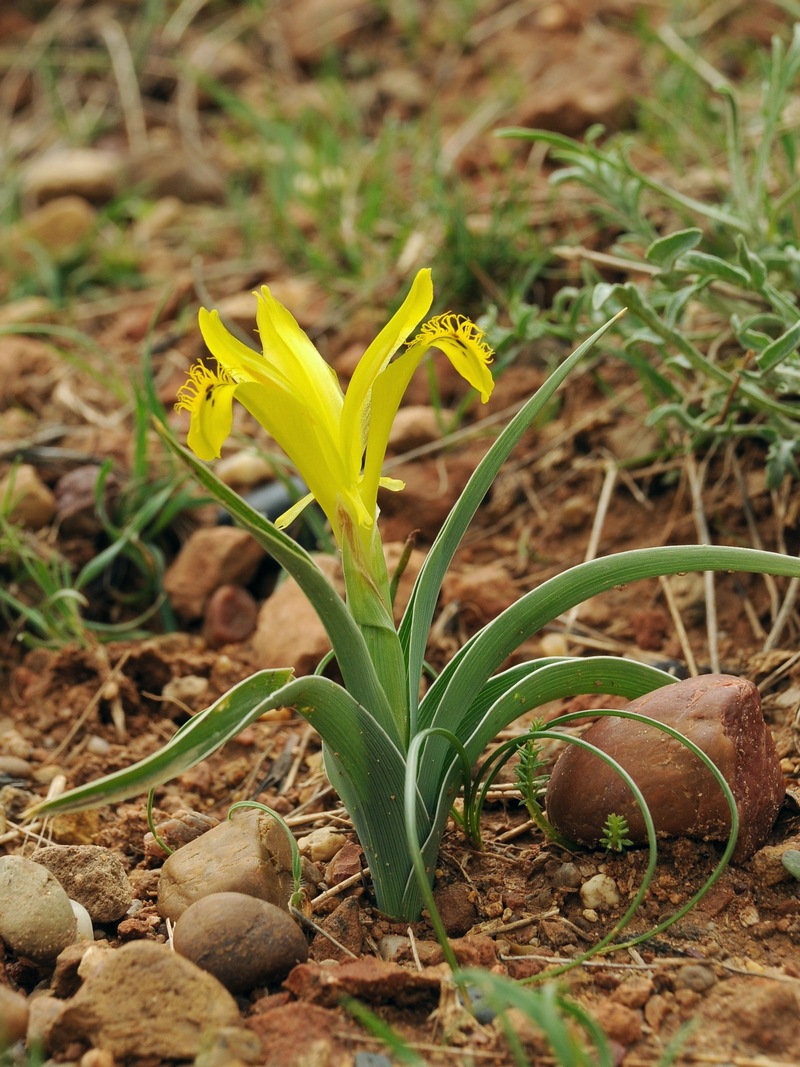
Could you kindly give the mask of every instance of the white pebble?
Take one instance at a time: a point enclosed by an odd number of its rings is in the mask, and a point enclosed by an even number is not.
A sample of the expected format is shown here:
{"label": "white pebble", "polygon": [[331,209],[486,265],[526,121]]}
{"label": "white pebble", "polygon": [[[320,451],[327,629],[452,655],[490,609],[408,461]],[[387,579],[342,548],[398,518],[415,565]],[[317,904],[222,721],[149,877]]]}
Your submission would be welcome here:
{"label": "white pebble", "polygon": [[580,897],[585,909],[600,911],[612,909],[620,903],[620,896],[616,884],[612,878],[604,874],[596,874],[583,883],[580,890]]}
{"label": "white pebble", "polygon": [[86,908],[76,900],[70,898],[70,904],[77,923],[76,936],[76,941],[88,941],[93,942],[94,938],[94,932],[91,918]]}

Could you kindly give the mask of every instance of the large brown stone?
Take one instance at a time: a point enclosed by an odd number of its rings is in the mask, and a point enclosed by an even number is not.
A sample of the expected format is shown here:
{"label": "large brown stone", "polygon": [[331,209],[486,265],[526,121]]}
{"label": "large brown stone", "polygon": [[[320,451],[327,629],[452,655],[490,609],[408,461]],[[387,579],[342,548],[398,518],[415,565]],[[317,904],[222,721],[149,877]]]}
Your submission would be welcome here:
{"label": "large brown stone", "polygon": [[193,620],[201,617],[212,593],[224,584],[245,585],[254,575],[265,554],[264,550],[247,532],[232,526],[219,526],[198,529],[191,535],[164,576],[164,588],[176,613],[184,619]]}
{"label": "large brown stone", "polygon": [[49,1052],[58,1053],[77,1043],[106,1050],[117,1059],[192,1060],[211,1039],[217,1030],[240,1023],[240,1015],[235,1000],[215,978],[164,945],[146,941],[134,941],[113,951],[87,953],[79,969],[85,981],[77,993],[63,1004],[46,1029],[46,1041]]}
{"label": "large brown stone", "polygon": [[[750,681],[727,675],[707,675],[660,688],[630,703],[625,710],[634,711],[677,729],[697,745],[714,761],[733,791],[740,820],[740,829],[733,860],[742,862],[764,844],[782,803],[785,787],[774,741],[763,717],[758,689]],[[604,717],[588,729],[583,738],[616,759],[641,788],[659,836],[685,836],[724,841],[730,830],[730,814],[727,803],[710,770],[680,742],[654,727],[627,719]],[[644,823],[639,807],[622,779],[596,755],[572,745],[560,756],[547,788],[546,803],[548,818],[562,834],[582,844],[596,846],[609,813],[625,815],[630,827],[628,835],[636,843],[647,841]]]}
{"label": "large brown stone", "polygon": [[293,889],[291,847],[284,831],[272,817],[258,810],[241,812],[181,847],[168,858],[161,870],[158,892],[158,910],[163,917],[175,922],[191,903],[213,893],[231,892],[242,893],[265,900],[285,909]]}

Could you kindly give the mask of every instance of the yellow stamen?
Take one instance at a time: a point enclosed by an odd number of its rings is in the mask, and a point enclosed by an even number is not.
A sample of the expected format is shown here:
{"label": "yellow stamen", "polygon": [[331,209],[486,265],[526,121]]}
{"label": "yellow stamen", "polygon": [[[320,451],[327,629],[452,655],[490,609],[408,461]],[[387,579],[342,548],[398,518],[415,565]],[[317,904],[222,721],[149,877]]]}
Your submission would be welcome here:
{"label": "yellow stamen", "polygon": [[450,312],[446,312],[429,320],[422,325],[419,333],[410,344],[421,341],[430,346],[435,345],[438,340],[449,339],[460,344],[482,358],[487,365],[493,361],[494,352],[484,339],[483,331],[466,316]]}
{"label": "yellow stamen", "polygon": [[213,402],[213,391],[217,386],[233,384],[234,380],[231,374],[223,368],[219,367],[215,371],[202,362],[198,362],[189,369],[189,378],[178,391],[175,412],[185,410],[192,412],[196,410],[199,403],[206,402]]}

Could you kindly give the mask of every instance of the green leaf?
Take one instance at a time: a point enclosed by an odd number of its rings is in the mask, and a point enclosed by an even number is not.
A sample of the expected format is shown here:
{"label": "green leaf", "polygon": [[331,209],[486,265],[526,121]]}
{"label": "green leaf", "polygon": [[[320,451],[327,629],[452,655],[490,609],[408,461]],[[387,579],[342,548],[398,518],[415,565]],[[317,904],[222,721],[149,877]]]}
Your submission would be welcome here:
{"label": "green leaf", "polygon": [[738,286],[749,287],[750,279],[747,273],[739,267],[734,265],[719,257],[699,251],[689,251],[683,255],[675,265],[679,269],[699,274]]}
{"label": "green leaf", "polygon": [[796,879],[800,881],[800,850],[792,849],[788,849],[782,854],[781,859],[782,865],[789,874]]}
{"label": "green leaf", "polygon": [[687,252],[695,248],[702,238],[702,232],[699,228],[693,227],[675,232],[657,239],[648,247],[645,253],[645,258],[665,271],[671,270],[677,258]]}
{"label": "green leaf", "polygon": [[463,536],[477,509],[509,454],[572,370],[624,312],[620,312],[584,341],[550,376],[503,431],[480,462],[449,514],[424,561],[399,628],[400,638],[406,653],[409,681],[410,737],[416,732],[416,716],[418,705],[418,689],[430,627],[443,579]]}
{"label": "green leaf", "polygon": [[743,235],[739,233],[736,240],[739,262],[742,268],[749,274],[756,289],[761,289],[767,279],[767,270],[763,260],[756,254],[750,250]]}
{"label": "green leaf", "polygon": [[191,719],[158,751],[130,766],[35,805],[29,814],[37,816],[84,810],[134,797],[179,775],[209,756],[267,710],[291,703],[290,697],[283,696],[291,686],[292,671],[287,669],[258,672],[232,688],[217,701]]}
{"label": "green leaf", "polygon": [[757,357],[757,363],[762,371],[769,371],[779,364],[794,352],[800,343],[800,319],[795,324],[761,351]]}
{"label": "green leaf", "polygon": [[[481,689],[479,696],[465,707],[461,689],[446,689],[440,699],[433,686],[419,708],[421,728],[433,727],[448,729],[455,733],[464,746],[470,761],[474,762],[494,737],[523,714],[552,700],[585,693],[613,694],[632,699],[675,680],[670,675],[646,664],[614,657],[590,657],[580,659],[571,657],[557,660],[544,660],[518,665],[489,679]],[[435,804],[445,782],[456,769],[447,747],[435,735],[427,741],[418,784],[424,801],[430,809]]]}
{"label": "green leaf", "polygon": [[[800,577],[800,559],[775,553],[725,546],[668,546],[634,550],[582,563],[550,579],[524,596],[481,629],[453,657],[427,692],[420,706],[419,728],[435,725],[449,729],[463,737],[452,721],[460,709],[471,707],[473,694],[482,690],[488,679],[513,651],[537,631],[572,607],[606,590],[641,579],[693,570],[730,570]],[[430,793],[426,782],[423,793],[429,803]]]}

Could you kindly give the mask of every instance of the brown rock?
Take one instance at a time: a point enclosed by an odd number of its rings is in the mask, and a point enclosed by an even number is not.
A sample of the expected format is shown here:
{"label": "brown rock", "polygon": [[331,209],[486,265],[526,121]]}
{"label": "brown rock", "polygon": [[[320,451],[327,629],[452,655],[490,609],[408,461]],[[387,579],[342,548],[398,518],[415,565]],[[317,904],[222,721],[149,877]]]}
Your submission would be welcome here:
{"label": "brown rock", "polygon": [[326,868],[326,881],[329,886],[333,887],[360,873],[362,868],[363,849],[356,841],[348,841],[338,851]]}
{"label": "brown rock", "polygon": [[284,831],[274,819],[256,809],[237,814],[234,819],[222,823],[180,848],[169,857],[162,868],[159,882],[158,907],[161,915],[174,921],[195,901],[212,893],[229,892],[245,893],[285,908],[293,890],[291,867],[291,848]]}
{"label": "brown rock", "polygon": [[218,979],[226,988],[235,993],[250,991],[255,987],[284,977],[296,964],[305,962],[308,957],[307,944],[298,924],[283,909],[258,898],[241,893],[223,892],[202,897],[186,908],[175,925],[173,942],[175,950]]}
{"label": "brown rock", "polygon": [[221,586],[228,584],[243,585],[252,578],[265,555],[264,550],[247,532],[231,526],[219,526],[196,530],[189,538],[164,576],[164,588],[177,614],[187,620],[200,619],[212,593]]}
{"label": "brown rock", "polygon": [[[61,476],[55,486],[56,518],[63,533],[72,536],[93,536],[102,530],[102,523],[97,513],[95,498],[98,477],[100,470],[99,465],[87,464],[72,469]],[[118,480],[114,473],[110,471],[103,484],[104,500],[107,506],[118,489]]]}
{"label": "brown rock", "polygon": [[200,156],[179,142],[172,143],[172,139],[166,136],[162,142],[158,140],[133,153],[126,163],[125,172],[126,182],[139,187],[151,197],[162,198],[173,196],[187,203],[219,203],[224,199],[225,191],[224,176],[208,156]]}
{"label": "brown rock", "polygon": [[642,1016],[641,1012],[611,1000],[607,1000],[594,1008],[593,1013],[608,1038],[627,1047],[637,1042],[642,1037]]}
{"label": "brown rock", "polygon": [[307,1003],[287,1003],[279,1001],[277,997],[264,998],[255,1005],[253,1014],[246,1019],[246,1026],[257,1034],[264,1050],[270,1050],[266,1063],[271,1067],[289,1067],[346,1064],[353,1062],[354,1038],[357,1032],[355,1024],[339,1009],[331,1009]]}
{"label": "brown rock", "polygon": [[35,202],[42,203],[61,197],[75,195],[93,203],[104,203],[113,198],[119,189],[121,159],[115,154],[101,149],[85,148],[71,148],[51,152],[37,158],[26,169],[22,177],[23,192]]}
{"label": "brown rock", "polygon": [[369,0],[298,0],[285,8],[284,29],[287,44],[293,56],[301,63],[318,61],[330,47],[341,48],[351,42],[362,28],[376,21],[381,15]]}
{"label": "brown rock", "polygon": [[28,1007],[26,998],[5,986],[0,985],[0,1052],[14,1045],[25,1036],[28,1024]]}
{"label": "brown rock", "polygon": [[112,951],[87,954],[81,967],[85,980],[78,992],[63,1004],[46,1029],[47,1051],[57,1055],[75,1042],[109,1051],[118,1059],[192,1060],[217,1029],[240,1023],[239,1010],[232,996],[216,979],[166,946],[148,941],[135,941]]}
{"label": "brown rock", "polygon": [[[287,577],[265,602],[260,610],[252,643],[257,667],[293,667],[298,675],[313,673],[322,657],[330,650],[330,642],[321,621],[303,592],[293,579]],[[319,555],[315,557],[317,563],[332,583],[343,593],[340,562],[334,556]]]}
{"label": "brown rock", "polygon": [[42,481],[35,467],[28,464],[19,464],[0,483],[0,502],[9,522],[19,524],[31,530],[37,530],[47,525],[55,515],[56,505],[53,493]]}
{"label": "brown rock", "polygon": [[462,616],[475,625],[480,626],[496,617],[519,597],[519,590],[506,569],[500,563],[490,563],[458,572],[451,572],[446,575],[443,585],[443,593],[446,601],[456,601],[460,606]]}
{"label": "brown rock", "polygon": [[13,229],[10,236],[10,247],[18,261],[28,264],[34,262],[30,247],[31,242],[43,249],[58,263],[73,254],[77,248],[88,239],[95,226],[96,210],[81,196],[61,196],[34,210],[24,217]]}
{"label": "brown rock", "polygon": [[220,648],[225,645],[244,641],[255,630],[258,614],[258,605],[254,597],[245,589],[240,586],[227,584],[221,586],[212,593],[206,606],[203,627],[203,636],[209,648]]}
{"label": "brown rock", "polygon": [[67,999],[77,992],[81,984],[81,976],[80,967],[84,957],[87,953],[108,950],[110,945],[106,939],[98,941],[79,941],[67,946],[57,957],[50,983],[50,990],[52,994],[60,999]]}
{"label": "brown rock", "polygon": [[466,883],[455,882],[448,884],[437,886],[434,892],[434,898],[447,934],[452,937],[459,937],[467,933],[477,921],[477,912],[471,896],[472,891]]}
{"label": "brown rock", "polygon": [[[733,859],[743,862],[763,844],[782,804],[785,788],[775,744],[763,718],[758,690],[750,681],[727,675],[707,675],[663,687],[627,704],[628,708],[678,729],[711,757],[732,788],[740,818],[740,831]],[[583,738],[615,758],[632,776],[642,790],[659,835],[725,839],[731,826],[728,805],[710,771],[681,743],[653,727],[628,720],[604,717],[587,730]],[[640,809],[620,777],[591,753],[573,746],[562,754],[551,777],[546,796],[547,814],[560,833],[590,847],[598,843],[607,814],[625,815],[630,825],[628,836],[637,843],[647,841]]]}
{"label": "brown rock", "polygon": [[438,440],[443,436],[441,419],[446,419],[451,413],[445,410],[439,415],[434,408],[428,405],[414,405],[401,406],[395,417],[389,436],[388,449],[391,454],[398,454]]}
{"label": "brown rock", "polygon": [[[205,814],[178,808],[171,818],[156,823],[156,830],[159,838],[170,850],[175,851],[219,824],[219,820]],[[143,838],[145,855],[164,858],[168,855],[157,842],[152,832],[148,831]]]}
{"label": "brown rock", "polygon": [[389,1003],[398,1007],[437,1002],[441,986],[441,976],[434,973],[409,971],[399,965],[369,957],[351,960],[334,967],[308,963],[299,965],[292,970],[283,985],[299,999],[326,1006],[335,1006],[345,996],[351,996],[372,1004]]}
{"label": "brown rock", "polygon": [[31,858],[52,872],[71,898],[84,906],[93,921],[99,923],[111,922],[124,916],[132,903],[133,895],[124,866],[118,857],[110,850],[96,845],[53,845],[36,850]]}
{"label": "brown rock", "polygon": [[566,34],[554,39],[544,62],[544,67],[530,83],[536,90],[520,105],[519,117],[522,125],[553,130],[572,135],[578,135],[595,122],[619,124],[630,109],[632,87],[640,82],[641,50],[629,36],[604,28],[595,34]]}
{"label": "brown rock", "polygon": [[344,961],[360,954],[363,948],[363,930],[361,922],[361,908],[357,897],[347,897],[331,914],[322,920],[321,928],[335,940],[336,944],[322,933],[317,934],[311,945],[311,955],[316,960],[331,960]]}

